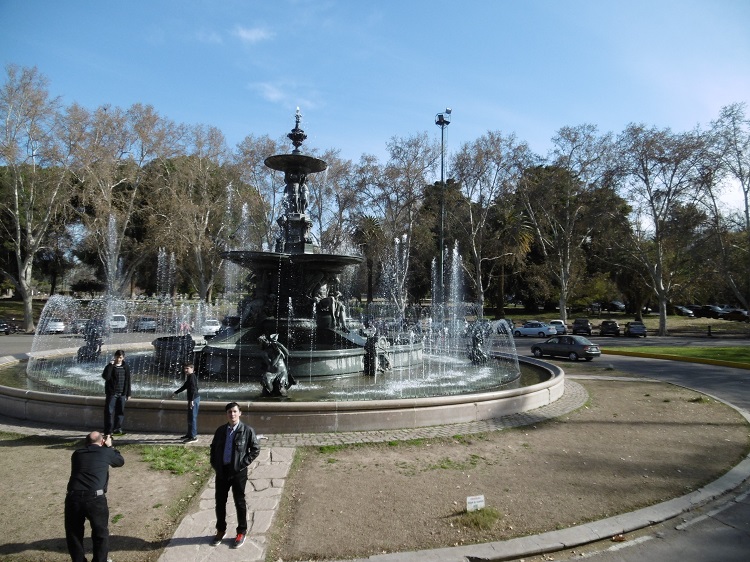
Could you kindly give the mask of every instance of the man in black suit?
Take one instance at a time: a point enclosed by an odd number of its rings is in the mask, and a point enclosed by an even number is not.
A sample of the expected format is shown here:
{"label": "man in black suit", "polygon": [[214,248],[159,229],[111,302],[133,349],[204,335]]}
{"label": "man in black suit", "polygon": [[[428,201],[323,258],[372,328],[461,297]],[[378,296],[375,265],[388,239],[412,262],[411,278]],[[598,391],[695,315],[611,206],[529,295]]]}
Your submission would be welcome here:
{"label": "man in black suit", "polygon": [[244,544],[247,531],[247,509],[245,491],[248,478],[248,466],[259,456],[260,448],[254,429],[240,421],[241,411],[238,403],[232,402],[225,407],[228,423],[221,426],[215,432],[210,449],[211,464],[216,473],[215,491],[216,533],[211,544],[215,546],[221,543],[226,534],[227,523],[226,518],[226,505],[230,488],[236,508],[238,523],[233,548],[238,548]]}
{"label": "man in black suit", "polygon": [[117,449],[113,449],[111,438],[98,432],[92,432],[86,438],[85,447],[75,450],[71,458],[71,473],[67,488],[65,503],[65,526],[67,547],[73,562],[86,562],[83,543],[85,520],[88,519],[92,529],[93,555],[92,562],[106,562],[108,558],[109,544],[109,533],[108,529],[109,511],[106,497],[109,475],[109,467],[120,467],[124,465],[124,459]]}

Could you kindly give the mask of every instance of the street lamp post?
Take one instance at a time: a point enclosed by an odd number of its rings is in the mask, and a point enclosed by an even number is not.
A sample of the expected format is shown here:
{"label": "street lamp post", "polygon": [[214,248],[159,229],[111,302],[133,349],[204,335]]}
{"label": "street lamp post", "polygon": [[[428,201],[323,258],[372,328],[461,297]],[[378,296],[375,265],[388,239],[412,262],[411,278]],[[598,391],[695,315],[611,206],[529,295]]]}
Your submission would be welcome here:
{"label": "street lamp post", "polygon": [[449,107],[443,112],[437,114],[435,118],[435,124],[441,128],[441,162],[440,185],[440,221],[439,258],[438,262],[439,276],[439,280],[438,295],[433,295],[433,299],[437,298],[438,302],[442,305],[446,302],[444,286],[444,233],[445,211],[445,128],[450,124],[452,111]]}

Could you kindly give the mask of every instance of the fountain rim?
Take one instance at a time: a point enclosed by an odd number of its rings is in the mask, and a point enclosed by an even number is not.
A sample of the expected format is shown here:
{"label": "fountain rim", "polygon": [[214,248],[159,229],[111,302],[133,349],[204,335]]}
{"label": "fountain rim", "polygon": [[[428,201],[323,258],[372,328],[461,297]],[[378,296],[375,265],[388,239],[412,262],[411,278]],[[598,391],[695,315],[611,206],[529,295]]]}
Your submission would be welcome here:
{"label": "fountain rim", "polygon": [[[565,387],[565,371],[556,365],[528,357],[519,357],[519,361],[540,368],[550,374],[548,379],[536,384],[518,388],[432,397],[361,401],[300,402],[239,400],[245,421],[261,433],[326,433],[346,431],[375,431],[417,428],[486,420],[521,413],[550,404],[563,396]],[[100,426],[104,397],[61,394],[0,386],[0,408],[8,417],[35,422],[96,429]],[[184,430],[185,405],[183,400],[134,398],[128,401],[126,422],[130,431],[179,433]],[[226,421],[224,409],[226,401],[202,401],[199,428],[200,433],[209,433]],[[22,361],[15,358],[11,361],[0,361],[3,367]]]}
{"label": "fountain rim", "polygon": [[[519,396],[546,389],[559,383],[564,374],[563,368],[531,358],[523,358],[524,361],[550,371],[550,377],[544,381],[519,388],[455,394],[430,397],[337,401],[267,401],[241,400],[237,402],[247,406],[241,411],[274,411],[280,409],[302,412],[317,410],[332,411],[383,410],[400,409],[406,407],[418,408],[474,402],[484,402],[497,399]],[[90,396],[74,394],[65,394],[16,388],[0,385],[0,394],[28,397],[37,397],[46,402],[60,402],[69,404],[98,402],[104,404],[104,396]],[[131,398],[128,402],[128,409],[136,404],[147,405],[175,405],[175,399]],[[210,404],[226,405],[227,400],[201,400],[201,408]],[[182,401],[178,401],[180,409],[184,409]]]}
{"label": "fountain rim", "polygon": [[221,256],[241,265],[246,262],[254,265],[264,262],[274,265],[282,261],[286,261],[302,263],[313,262],[322,266],[326,266],[335,265],[339,266],[358,265],[364,261],[364,256],[348,254],[318,253],[305,253],[299,254],[283,252],[275,252],[252,250],[227,250],[221,252]]}

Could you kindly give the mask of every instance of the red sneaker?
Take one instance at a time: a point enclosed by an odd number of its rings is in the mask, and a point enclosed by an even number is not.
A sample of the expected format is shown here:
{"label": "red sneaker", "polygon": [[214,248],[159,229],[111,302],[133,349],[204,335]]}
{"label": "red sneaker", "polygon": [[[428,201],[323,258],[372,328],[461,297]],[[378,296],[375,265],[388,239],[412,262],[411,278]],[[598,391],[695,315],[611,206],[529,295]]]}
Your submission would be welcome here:
{"label": "red sneaker", "polygon": [[244,543],[245,541],[246,535],[242,533],[237,533],[236,537],[232,546],[232,548],[237,548],[241,547]]}

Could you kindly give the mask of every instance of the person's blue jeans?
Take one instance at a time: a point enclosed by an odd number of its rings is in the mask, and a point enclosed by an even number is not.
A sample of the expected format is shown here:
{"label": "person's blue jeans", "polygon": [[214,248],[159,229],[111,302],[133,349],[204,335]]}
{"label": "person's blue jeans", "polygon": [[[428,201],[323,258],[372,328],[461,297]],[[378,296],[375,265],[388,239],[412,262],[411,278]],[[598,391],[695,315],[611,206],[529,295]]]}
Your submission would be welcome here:
{"label": "person's blue jeans", "polygon": [[104,431],[105,435],[111,435],[114,430],[121,429],[124,421],[125,407],[127,398],[123,395],[107,395],[105,398],[104,421]]}
{"label": "person's blue jeans", "polygon": [[196,396],[193,401],[193,405],[191,408],[188,402],[187,419],[187,427],[188,425],[187,435],[191,438],[197,437],[197,426],[198,414],[200,402],[200,397]]}

